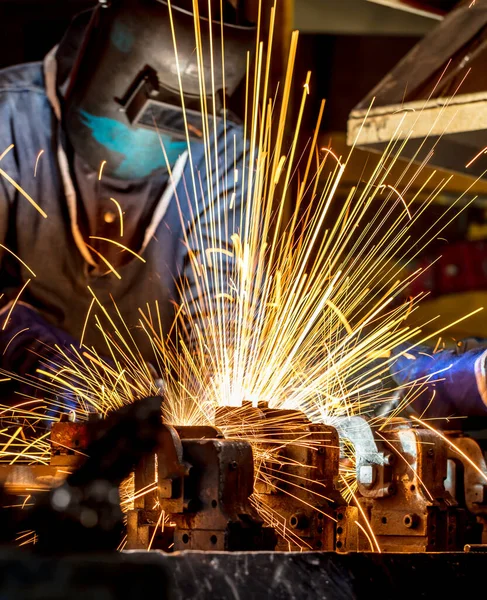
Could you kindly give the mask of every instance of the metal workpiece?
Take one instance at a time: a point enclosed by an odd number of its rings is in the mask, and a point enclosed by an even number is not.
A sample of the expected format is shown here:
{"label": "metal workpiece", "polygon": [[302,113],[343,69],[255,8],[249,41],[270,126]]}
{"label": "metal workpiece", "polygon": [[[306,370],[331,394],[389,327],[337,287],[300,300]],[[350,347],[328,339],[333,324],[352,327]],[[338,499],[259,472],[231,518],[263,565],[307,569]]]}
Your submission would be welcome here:
{"label": "metal workpiece", "polygon": [[[128,515],[127,548],[159,548],[170,552],[184,549],[207,550],[277,549],[285,551],[296,550],[334,550],[336,513],[345,503],[337,487],[339,476],[339,441],[336,429],[330,426],[311,423],[301,411],[272,409],[265,404],[244,403],[242,407],[223,407],[216,412],[216,427],[173,427],[166,424],[162,442],[155,455],[146,457],[135,472],[135,505]],[[250,428],[256,441],[250,446],[244,435]],[[138,490],[150,490],[139,498]],[[161,509],[165,516],[161,524]]]}
{"label": "metal workpiece", "polygon": [[[105,420],[83,423],[64,421],[54,424],[50,433],[51,456],[49,465],[14,464],[1,466],[2,505],[11,507],[2,512],[2,540],[11,541],[19,531],[31,529],[39,534],[38,550],[79,551],[116,549],[126,532],[126,550],[161,550],[172,554],[187,550],[207,552],[281,551],[357,553],[367,552],[453,552],[468,548],[471,555],[487,549],[487,497],[485,490],[487,467],[482,451],[476,441],[460,433],[450,432],[445,436],[402,419],[368,421],[361,417],[336,418],[334,426],[311,423],[301,411],[271,409],[265,403],[218,409],[215,426],[174,426],[161,422],[161,398],[149,398],[117,411]],[[134,487],[122,504],[119,492],[120,483],[133,472]],[[129,507],[124,528],[121,507]],[[341,492],[350,494],[346,502]]]}
{"label": "metal workpiece", "polygon": [[381,444],[367,420],[361,416],[337,418],[334,422],[341,440],[349,442],[353,447],[358,489],[361,495],[367,497],[381,497],[389,495],[393,492],[391,470],[387,468],[390,461],[389,457],[391,453],[390,449],[383,449]]}
{"label": "metal workpiece", "polygon": [[487,544],[487,466],[484,455],[478,443],[473,439],[459,432],[448,432],[447,437],[453,442],[448,447],[447,477],[445,481],[445,487],[460,506],[465,509],[467,515],[468,545]]}
{"label": "metal workpiece", "polygon": [[32,530],[36,535],[36,551],[48,553],[86,552],[114,550],[119,546],[123,529],[123,515],[121,508],[119,488],[142,458],[152,452],[159,445],[162,428],[161,412],[162,397],[152,397],[139,400],[114,412],[105,419],[83,424],[62,421],[51,429],[51,466],[7,465],[0,467],[0,477],[4,483],[2,487],[1,537],[3,542],[12,542],[19,532]]}
{"label": "metal workpiece", "polygon": [[[358,521],[362,526],[364,533],[357,532],[358,539],[341,535],[339,550],[349,551],[354,550],[380,549],[387,552],[417,552],[462,550],[467,540],[465,528],[467,513],[446,488],[444,483],[447,476],[448,444],[431,430],[414,426],[404,420],[392,419],[382,426],[372,427],[363,419],[356,417],[337,423],[339,434],[354,445],[357,475],[357,488],[356,501],[359,505]],[[343,513],[344,521],[357,518],[357,514]],[[347,524],[340,526],[340,530],[351,532],[354,528]]]}
{"label": "metal workpiece", "polygon": [[24,494],[29,491],[38,492],[49,490],[62,484],[71,472],[85,461],[86,456],[84,452],[90,441],[89,427],[87,422],[73,422],[65,418],[52,425],[49,438],[50,447],[49,464],[28,464],[29,457],[24,458],[20,454],[18,460],[10,464],[0,464],[0,485],[5,493],[14,496]]}
{"label": "metal workpiece", "polygon": [[301,411],[269,408],[266,403],[260,402],[256,408],[248,404],[242,408],[226,408],[221,410],[216,421],[224,428],[236,420],[245,432],[251,424],[265,441],[256,480],[254,498],[266,513],[274,516],[274,526],[279,535],[276,549],[284,551],[303,550],[333,550],[335,546],[336,511],[344,507],[345,502],[338,488],[340,448],[337,430],[333,426],[312,423]]}
{"label": "metal workpiece", "polygon": [[242,440],[225,440],[216,429],[205,427],[173,427],[165,424],[162,441],[156,453],[146,458],[135,472],[136,497],[138,490],[146,489],[152,485],[155,489],[136,500],[133,510],[129,511],[127,526],[127,549],[145,549],[149,547],[170,551],[185,549],[210,550],[227,550],[274,549],[276,542],[275,532],[270,528],[265,526],[251,502],[254,482],[254,461],[250,444]]}

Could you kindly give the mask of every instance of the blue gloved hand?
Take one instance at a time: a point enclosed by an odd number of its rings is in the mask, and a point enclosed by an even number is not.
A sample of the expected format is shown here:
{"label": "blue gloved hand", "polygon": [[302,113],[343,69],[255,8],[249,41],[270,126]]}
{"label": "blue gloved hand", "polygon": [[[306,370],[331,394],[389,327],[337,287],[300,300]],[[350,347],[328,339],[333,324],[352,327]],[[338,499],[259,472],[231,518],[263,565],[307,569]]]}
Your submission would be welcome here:
{"label": "blue gloved hand", "polygon": [[[417,389],[411,391],[411,397],[415,398],[411,406],[419,414],[429,418],[468,417],[487,416],[487,378],[486,374],[487,358],[487,343],[477,344],[470,351],[468,345],[460,345],[456,350],[443,350],[434,354],[431,347],[421,346],[408,350],[405,344],[394,351],[398,358],[391,364],[391,375],[398,385],[403,385],[419,379]],[[420,384],[423,384],[421,394],[417,394]]]}
{"label": "blue gloved hand", "polygon": [[[37,369],[52,370],[54,365],[62,365],[62,358],[55,345],[61,347],[69,354],[71,345],[79,348],[79,343],[68,334],[50,324],[33,308],[23,303],[18,303],[14,308],[4,329],[0,331],[0,368],[4,371],[18,376],[23,379],[16,387],[16,391],[26,395],[36,395],[36,382],[41,383],[49,378],[36,373]],[[47,415],[54,417],[58,417],[60,412],[68,412],[77,408],[77,402],[73,390],[68,389],[56,391],[56,400],[48,410]],[[8,305],[0,311],[0,327],[2,327],[8,314],[10,306]]]}

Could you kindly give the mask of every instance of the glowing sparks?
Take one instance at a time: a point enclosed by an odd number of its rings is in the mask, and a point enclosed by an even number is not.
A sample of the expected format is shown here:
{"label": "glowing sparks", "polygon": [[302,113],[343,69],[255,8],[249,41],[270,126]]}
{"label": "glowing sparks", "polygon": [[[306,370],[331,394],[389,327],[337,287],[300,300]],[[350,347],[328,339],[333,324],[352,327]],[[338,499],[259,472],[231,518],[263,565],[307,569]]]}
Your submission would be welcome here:
{"label": "glowing sparks", "polygon": [[164,523],[165,511],[161,509],[160,515],[156,524],[154,528],[154,531],[149,542],[149,544],[147,549],[149,552],[151,548],[158,530],[160,525],[162,530]]}
{"label": "glowing sparks", "polygon": [[372,549],[375,545],[377,552],[381,553],[381,549],[365,512],[355,494],[344,476],[340,475],[341,480],[345,485],[353,498],[358,509],[369,531],[370,536],[371,537],[367,536],[368,539],[373,541],[373,545],[371,544]]}
{"label": "glowing sparks", "polygon": [[469,168],[480,156],[487,153],[487,147],[485,147],[476,154],[465,166],[465,168]]}
{"label": "glowing sparks", "polygon": [[16,254],[10,249],[2,244],[0,242],[0,248],[9,253],[17,259],[33,276],[34,277],[36,277],[36,275],[32,269]]}
{"label": "glowing sparks", "polygon": [[[194,172],[189,141],[188,160],[192,173],[187,198],[174,196],[181,219],[182,243],[188,250],[188,272],[176,281],[175,319],[168,329],[158,304],[141,308],[137,334],[146,335],[153,352],[152,362],[165,385],[164,419],[176,425],[214,425],[221,407],[236,407],[233,417],[220,426],[225,435],[247,440],[252,444],[256,468],[256,484],[270,484],[291,499],[334,519],[297,494],[313,478],[294,474],[284,481],[281,451],[288,443],[313,448],[300,425],[292,421],[288,411],[302,411],[312,423],[332,422],[334,416],[369,411],[382,399],[379,389],[398,345],[418,339],[420,328],[404,324],[422,296],[404,299],[402,294],[421,271],[405,276],[402,265],[408,265],[447,222],[435,222],[418,241],[410,239],[413,228],[442,189],[441,185],[412,215],[409,207],[414,200],[406,200],[409,185],[384,183],[401,154],[392,139],[369,180],[342,197],[338,194],[346,164],[331,148],[317,148],[324,101],[307,151],[298,159],[301,126],[310,90],[308,72],[295,122],[289,123],[289,105],[293,82],[298,33],[293,34],[283,86],[269,92],[271,30],[268,51],[258,39],[254,83],[247,88],[243,161],[237,159],[237,139],[229,135],[223,155],[216,153],[217,119],[208,114],[206,96],[216,94],[215,80],[207,91],[200,30],[195,31],[203,119],[200,134],[205,150],[205,173]],[[69,389],[78,397],[77,416],[84,418],[92,410],[105,414],[144,395],[160,393],[153,374],[134,339],[132,326],[125,323],[115,301],[111,313],[88,287],[92,296],[81,334],[82,346],[90,326],[102,335],[106,348],[59,350],[59,364],[40,370],[42,391]],[[251,500],[265,521],[276,524],[282,537],[306,550],[309,545],[287,529],[285,520],[256,492]],[[245,417],[245,401],[287,411],[284,416],[262,425]],[[358,498],[342,472],[341,478],[362,516],[365,527],[356,521],[374,550],[381,551]],[[203,198],[204,213],[194,215],[193,200],[202,189],[203,176],[208,183],[208,198]],[[297,179],[298,191],[294,211],[286,222],[285,200]],[[157,488],[155,483],[127,495],[124,506]],[[146,263],[140,255],[119,242],[95,235],[91,239],[111,243]],[[122,276],[98,250],[87,245],[119,280]],[[159,527],[163,528],[167,517],[162,510],[149,543],[150,550]],[[379,197],[384,189],[396,197],[393,208]],[[312,491],[317,505],[329,499],[324,490]],[[124,236],[123,210],[113,197],[120,218],[120,239]],[[21,434],[19,430],[3,450],[10,452]],[[171,5],[168,1],[171,29],[178,59]],[[294,133],[289,144],[283,135],[289,124]],[[20,292],[4,322],[5,329],[14,306],[30,279]],[[188,139],[191,127],[182,111]],[[105,160],[100,165],[98,180],[102,177]],[[0,173],[18,189],[17,185],[0,169]],[[25,406],[19,414],[34,413]],[[195,219],[189,228],[187,213]],[[178,69],[182,106],[184,98]]]}
{"label": "glowing sparks", "polygon": [[412,219],[412,215],[411,214],[408,206],[404,198],[398,190],[394,187],[390,185],[383,185],[379,186],[379,189],[384,188],[388,188],[395,193],[403,204],[410,220]]}
{"label": "glowing sparks", "polygon": [[90,239],[93,239],[102,241],[113,244],[120,248],[124,251],[128,252],[134,256],[139,260],[144,263],[146,263],[146,260],[137,253],[119,242],[102,237],[94,236],[90,236]]}
{"label": "glowing sparks", "polygon": [[8,311],[2,327],[2,331],[4,331],[5,330],[10,319],[12,313],[16,305],[22,294],[30,282],[32,280],[30,279],[25,283],[12,303]]}
{"label": "glowing sparks", "polygon": [[103,170],[107,162],[106,160],[103,160],[100,165],[98,177],[99,182],[102,178]]}
{"label": "glowing sparks", "polygon": [[335,159],[339,166],[342,166],[341,160],[341,156],[340,158],[335,154],[331,148],[329,148],[323,147],[322,149],[321,147],[321,152],[325,153],[330,155]]}
{"label": "glowing sparks", "polygon": [[93,306],[95,302],[95,298],[92,298],[85,320],[82,331],[82,334],[80,340],[80,346],[82,347],[84,344],[84,340],[86,332],[86,328],[87,328]]}
{"label": "glowing sparks", "polygon": [[0,169],[0,174],[20,193],[24,196],[39,213],[45,218],[47,218],[47,214],[45,212],[32,198],[20,185],[16,182],[2,169]]}
{"label": "glowing sparks", "polygon": [[87,248],[97,255],[114,275],[120,280],[122,278],[113,265],[97,250],[91,246],[87,244],[86,243]]}
{"label": "glowing sparks", "polygon": [[4,351],[3,350],[3,355],[5,355],[12,342],[20,335],[26,331],[30,330],[29,329],[28,327],[17,332],[9,341],[6,345]]}
{"label": "glowing sparks", "polygon": [[37,175],[37,172],[39,161],[44,152],[43,148],[38,154],[36,160],[34,171],[34,177],[38,176]]}
{"label": "glowing sparks", "polygon": [[120,237],[123,238],[124,232],[124,221],[123,212],[120,204],[116,199],[112,198],[109,199],[114,203],[117,208],[119,214],[120,230]]}
{"label": "glowing sparks", "polygon": [[14,148],[14,144],[10,144],[0,155],[0,163],[6,155]]}

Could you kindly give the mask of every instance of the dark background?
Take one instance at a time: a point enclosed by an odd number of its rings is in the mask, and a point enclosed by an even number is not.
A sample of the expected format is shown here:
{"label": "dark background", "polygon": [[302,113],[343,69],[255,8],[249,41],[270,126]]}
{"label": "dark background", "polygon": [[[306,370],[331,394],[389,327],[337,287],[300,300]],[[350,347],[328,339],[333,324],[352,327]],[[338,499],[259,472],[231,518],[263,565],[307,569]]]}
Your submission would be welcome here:
{"label": "dark background", "polygon": [[[313,71],[313,92],[309,109],[306,114],[305,124],[310,130],[313,126],[313,120],[322,97],[327,97],[327,108],[324,119],[324,130],[345,131],[348,113],[415,43],[419,38],[413,37],[383,36],[303,34],[300,38],[299,47],[297,81],[305,78],[307,69]],[[40,60],[60,39],[74,14],[97,4],[95,0],[0,0],[0,68],[19,63]]]}

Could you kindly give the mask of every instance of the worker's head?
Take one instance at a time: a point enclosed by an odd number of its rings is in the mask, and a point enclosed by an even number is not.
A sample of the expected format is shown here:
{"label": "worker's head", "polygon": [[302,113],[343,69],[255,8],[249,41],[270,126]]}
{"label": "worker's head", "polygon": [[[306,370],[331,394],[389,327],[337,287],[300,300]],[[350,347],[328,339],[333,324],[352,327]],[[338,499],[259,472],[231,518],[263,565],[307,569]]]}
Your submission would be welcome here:
{"label": "worker's head", "polygon": [[[186,134],[197,141],[202,136],[201,93],[203,88],[209,115],[221,114],[223,94],[231,95],[245,74],[247,53],[254,46],[254,28],[240,19],[238,11],[228,0],[196,0],[193,8],[193,0],[99,0],[100,4],[94,13],[70,76],[64,99],[64,121],[69,139],[76,153],[95,169],[105,160],[104,173],[120,179],[134,179],[144,177],[174,162],[187,146]],[[224,58],[222,62],[222,31],[224,42]],[[183,103],[185,108],[186,126],[182,108]]]}

